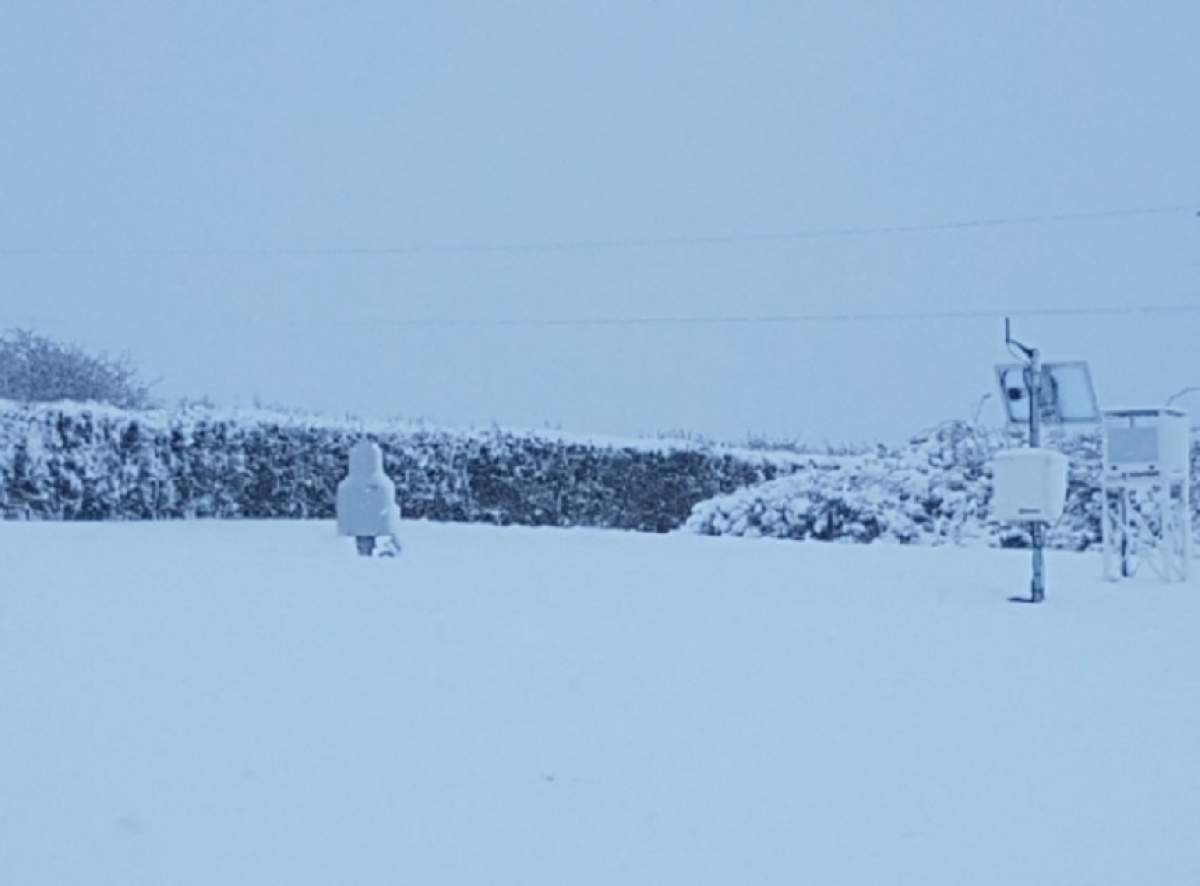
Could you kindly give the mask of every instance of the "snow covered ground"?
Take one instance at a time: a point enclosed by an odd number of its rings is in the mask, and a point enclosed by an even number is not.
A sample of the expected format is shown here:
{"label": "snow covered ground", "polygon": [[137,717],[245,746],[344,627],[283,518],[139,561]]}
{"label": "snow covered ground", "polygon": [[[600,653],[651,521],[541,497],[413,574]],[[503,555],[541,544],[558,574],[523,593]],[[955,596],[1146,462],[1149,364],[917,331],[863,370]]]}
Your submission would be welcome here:
{"label": "snow covered ground", "polygon": [[401,560],[358,560],[327,523],[180,522],[145,524],[0,524],[0,884],[515,884],[1197,884],[1200,876],[1200,587],[1139,581],[1122,587],[1101,583],[1096,555],[1050,554],[1048,602],[1040,608],[1005,602],[1028,587],[1028,554],[1008,551],[847,546],[589,531],[407,523]]}

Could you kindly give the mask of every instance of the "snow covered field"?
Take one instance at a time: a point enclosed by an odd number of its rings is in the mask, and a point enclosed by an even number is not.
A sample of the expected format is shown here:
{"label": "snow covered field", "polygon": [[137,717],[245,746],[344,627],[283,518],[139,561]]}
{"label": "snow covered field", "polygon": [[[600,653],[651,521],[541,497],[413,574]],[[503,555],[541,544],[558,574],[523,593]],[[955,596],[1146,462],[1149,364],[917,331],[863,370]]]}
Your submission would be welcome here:
{"label": "snow covered field", "polygon": [[401,560],[358,560],[327,523],[180,522],[144,524],[0,523],[0,884],[50,884],[514,884],[1196,884],[1200,876],[1200,587],[1140,581],[1122,587],[1101,583],[1096,555],[1050,554],[1048,602],[1040,608],[1005,602],[1028,587],[1028,554],[980,549],[861,547],[715,538],[407,523]]}

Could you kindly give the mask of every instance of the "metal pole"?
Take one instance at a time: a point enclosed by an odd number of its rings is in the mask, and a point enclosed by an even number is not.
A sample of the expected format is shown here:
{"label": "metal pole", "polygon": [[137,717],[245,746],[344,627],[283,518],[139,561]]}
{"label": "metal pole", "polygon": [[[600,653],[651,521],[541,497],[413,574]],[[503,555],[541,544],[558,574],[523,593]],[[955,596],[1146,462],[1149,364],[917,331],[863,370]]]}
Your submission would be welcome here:
{"label": "metal pole", "polygon": [[[1040,390],[1041,384],[1041,361],[1038,349],[1033,348],[1030,355],[1030,372],[1028,385],[1030,390],[1030,446],[1035,448],[1040,446],[1041,438]],[[1038,603],[1043,601],[1045,592],[1044,562],[1044,528],[1040,522],[1032,522],[1031,527],[1032,558],[1033,572],[1031,587],[1031,602]]]}
{"label": "metal pole", "polygon": [[1129,514],[1129,490],[1125,485],[1120,488],[1119,509],[1119,514],[1122,530],[1120,546],[1121,568],[1121,577],[1126,578],[1131,577],[1132,573],[1130,562],[1131,556]]}
{"label": "metal pole", "polygon": [[1176,526],[1175,513],[1173,505],[1172,485],[1169,480],[1157,490],[1158,505],[1160,516],[1160,532],[1162,539],[1160,545],[1162,549],[1162,581],[1169,583],[1174,579],[1175,568]]}
{"label": "metal pole", "polygon": [[1183,558],[1182,579],[1187,582],[1190,575],[1193,546],[1192,506],[1191,499],[1191,450],[1189,444],[1188,459],[1188,469],[1184,476],[1182,494],[1183,549],[1182,554]]}

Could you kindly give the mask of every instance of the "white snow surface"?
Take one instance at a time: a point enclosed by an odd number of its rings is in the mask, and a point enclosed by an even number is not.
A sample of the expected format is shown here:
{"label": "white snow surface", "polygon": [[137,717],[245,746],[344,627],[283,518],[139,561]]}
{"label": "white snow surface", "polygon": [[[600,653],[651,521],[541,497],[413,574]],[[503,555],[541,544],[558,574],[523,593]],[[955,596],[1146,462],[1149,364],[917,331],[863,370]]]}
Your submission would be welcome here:
{"label": "white snow surface", "polygon": [[0,523],[0,882],[7,884],[523,884],[1194,884],[1200,881],[1200,586],[1103,583],[1096,555],[1050,553],[1048,602],[1038,607],[1006,602],[1028,588],[1028,552],[841,545],[612,532],[404,523],[405,552],[396,560],[358,559],[327,522]]}

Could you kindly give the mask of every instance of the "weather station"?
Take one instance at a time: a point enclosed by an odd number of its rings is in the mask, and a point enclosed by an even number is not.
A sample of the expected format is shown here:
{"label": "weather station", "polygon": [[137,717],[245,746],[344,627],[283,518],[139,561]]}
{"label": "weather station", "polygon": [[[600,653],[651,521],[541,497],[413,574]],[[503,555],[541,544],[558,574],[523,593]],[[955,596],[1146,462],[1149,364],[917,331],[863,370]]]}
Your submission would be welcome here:
{"label": "weather station", "polygon": [[1087,364],[1081,361],[1043,363],[1038,349],[1023,344],[1012,337],[1010,320],[1005,320],[1005,345],[1023,358],[1021,363],[997,365],[996,374],[1009,426],[1028,428],[1028,448],[1000,452],[993,461],[993,513],[999,520],[1028,525],[1033,558],[1030,596],[1009,598],[1014,602],[1042,603],[1045,597],[1044,549],[1046,528],[1059,520],[1065,507],[1069,462],[1064,454],[1042,446],[1042,428],[1048,426],[1100,424],[1101,416]]}
{"label": "weather station", "polygon": [[1186,412],[1168,407],[1106,410],[1104,414],[1102,494],[1102,525],[1105,578],[1114,581],[1134,576],[1145,563],[1164,581],[1187,581],[1192,552],[1190,428]]}

